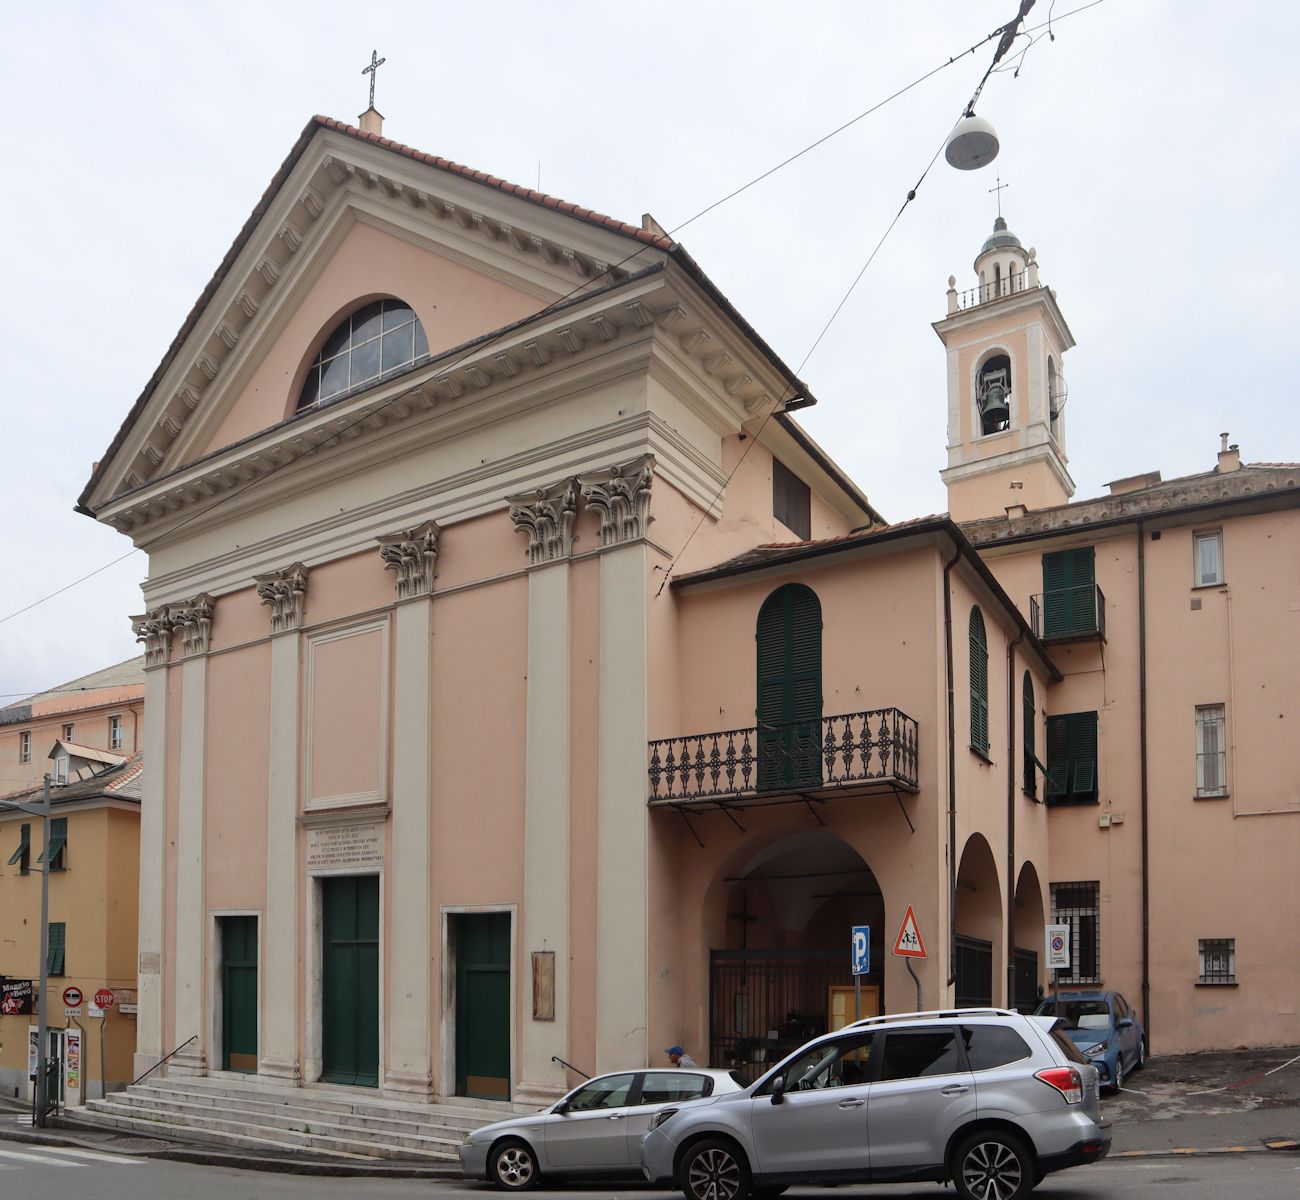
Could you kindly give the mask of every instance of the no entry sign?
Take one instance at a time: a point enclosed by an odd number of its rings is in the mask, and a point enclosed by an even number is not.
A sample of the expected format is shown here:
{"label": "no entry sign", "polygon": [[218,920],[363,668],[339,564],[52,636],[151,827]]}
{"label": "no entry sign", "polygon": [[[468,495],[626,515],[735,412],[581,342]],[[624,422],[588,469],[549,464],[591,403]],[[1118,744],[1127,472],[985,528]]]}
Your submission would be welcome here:
{"label": "no entry sign", "polygon": [[83,999],[83,995],[82,990],[74,986],[70,986],[64,990],[62,996],[65,1006],[73,1008],[80,1006]]}

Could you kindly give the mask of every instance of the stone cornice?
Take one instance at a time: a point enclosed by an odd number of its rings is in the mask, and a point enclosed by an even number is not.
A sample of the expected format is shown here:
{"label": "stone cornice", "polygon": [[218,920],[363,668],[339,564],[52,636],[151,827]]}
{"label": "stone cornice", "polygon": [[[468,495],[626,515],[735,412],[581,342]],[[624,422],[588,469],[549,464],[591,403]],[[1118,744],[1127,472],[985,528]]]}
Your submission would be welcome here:
{"label": "stone cornice", "polygon": [[433,589],[440,531],[436,522],[430,520],[417,527],[380,538],[379,554],[387,569],[395,572],[395,591],[397,600],[430,595]]}
{"label": "stone cornice", "polygon": [[510,518],[518,531],[529,537],[527,553],[530,566],[568,558],[572,550],[572,533],[577,514],[577,480],[570,478],[555,484],[526,493],[507,497],[510,508]]}
{"label": "stone cornice", "polygon": [[652,518],[649,510],[655,463],[654,455],[647,454],[629,463],[581,475],[577,481],[585,504],[599,515],[598,545],[605,548],[644,538]]}
{"label": "stone cornice", "polygon": [[262,603],[271,607],[272,633],[279,633],[301,628],[305,611],[305,600],[307,585],[307,570],[300,562],[268,574],[253,577],[256,591]]}

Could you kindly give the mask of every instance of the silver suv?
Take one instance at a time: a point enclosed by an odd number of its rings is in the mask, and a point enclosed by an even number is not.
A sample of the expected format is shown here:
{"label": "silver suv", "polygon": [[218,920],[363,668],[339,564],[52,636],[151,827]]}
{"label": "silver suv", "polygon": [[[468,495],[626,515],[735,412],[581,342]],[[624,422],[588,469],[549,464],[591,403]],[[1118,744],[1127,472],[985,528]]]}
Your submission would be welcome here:
{"label": "silver suv", "polygon": [[641,1144],[642,1171],[653,1184],[678,1186],[688,1200],[765,1200],[793,1184],[844,1182],[951,1181],[963,1200],[1021,1200],[1049,1172],[1102,1159],[1110,1149],[1109,1123],[1101,1121],[1097,1071],[1056,1027],[1060,1020],[983,1007],[869,1018],[810,1042],[744,1090],[698,1106],[657,1113]]}

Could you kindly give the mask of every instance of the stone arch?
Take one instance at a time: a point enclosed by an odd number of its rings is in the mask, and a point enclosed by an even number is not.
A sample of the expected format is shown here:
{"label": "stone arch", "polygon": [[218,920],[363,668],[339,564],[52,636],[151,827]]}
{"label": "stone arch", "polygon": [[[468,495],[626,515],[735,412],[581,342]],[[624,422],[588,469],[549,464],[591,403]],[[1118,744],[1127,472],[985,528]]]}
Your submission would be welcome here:
{"label": "stone arch", "polygon": [[1003,995],[1006,986],[1000,981],[1000,964],[1004,962],[1005,927],[1003,920],[1002,893],[996,861],[988,842],[983,835],[976,833],[969,837],[963,849],[958,868],[955,932],[957,945],[955,1002],[959,1005],[991,1005]]}
{"label": "stone arch", "polygon": [[1024,1011],[1030,1010],[1037,1003],[1040,984],[1044,976],[1042,959],[1046,920],[1042,884],[1035,865],[1030,861],[1022,865],[1017,882],[1012,920],[1015,989],[1014,1006]]}

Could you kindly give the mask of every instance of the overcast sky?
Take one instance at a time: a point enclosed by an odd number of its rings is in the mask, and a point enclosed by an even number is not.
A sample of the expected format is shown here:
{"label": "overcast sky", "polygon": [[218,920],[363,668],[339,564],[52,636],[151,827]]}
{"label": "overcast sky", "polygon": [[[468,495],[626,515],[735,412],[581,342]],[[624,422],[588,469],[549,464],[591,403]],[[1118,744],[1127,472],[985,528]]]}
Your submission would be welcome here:
{"label": "overcast sky", "polygon": [[[365,65],[373,47],[386,57],[376,95],[389,137],[529,185],[564,198],[634,221],[646,210],[669,228],[979,40],[1015,13],[1015,0],[530,2],[225,3],[6,4],[0,211],[0,326],[5,332],[0,618],[131,549],[127,539],[71,510],[86,479],[294,139],[313,112],[353,122],[366,103]],[[1166,477],[1212,467],[1220,430],[1230,430],[1247,460],[1300,460],[1295,412],[1300,108],[1294,98],[1300,5],[1112,0],[1062,20],[1087,0],[1039,0],[1029,24],[1054,16],[1054,35],[1030,47],[1019,72],[994,75],[978,108],[1000,131],[1004,212],[1053,287],[1079,345],[1068,355],[1070,464],[1082,498],[1115,478],[1158,467]],[[942,348],[929,325],[944,314],[947,276],[972,285],[972,260],[995,218],[994,169],[960,174],[939,161],[803,373],[821,404],[799,416],[891,520],[944,509],[945,375]],[[971,93],[992,56],[987,45],[683,231],[680,240],[776,350],[797,366]],[[146,559],[140,553],[0,627],[0,694],[36,691],[136,653],[126,616],[139,610]]]}

